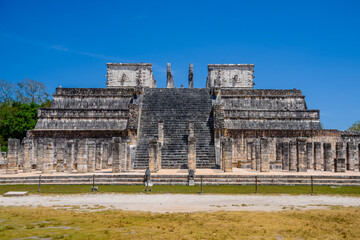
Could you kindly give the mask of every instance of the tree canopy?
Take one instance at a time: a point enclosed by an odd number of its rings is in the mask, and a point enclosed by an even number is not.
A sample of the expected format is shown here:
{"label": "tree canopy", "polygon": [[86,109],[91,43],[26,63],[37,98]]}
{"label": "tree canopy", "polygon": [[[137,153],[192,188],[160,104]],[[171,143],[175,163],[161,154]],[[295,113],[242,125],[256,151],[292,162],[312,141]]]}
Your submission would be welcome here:
{"label": "tree canopy", "polygon": [[355,131],[360,132],[360,121],[355,122],[351,127],[350,126],[348,130],[351,131]]}
{"label": "tree canopy", "polygon": [[49,107],[51,102],[49,99],[49,94],[47,94],[45,85],[34,80],[26,79],[18,83],[14,83],[10,81],[0,80],[0,143],[2,151],[7,151],[8,138],[15,138],[22,139],[25,137],[28,130],[34,129],[37,121],[37,112],[40,107]]}

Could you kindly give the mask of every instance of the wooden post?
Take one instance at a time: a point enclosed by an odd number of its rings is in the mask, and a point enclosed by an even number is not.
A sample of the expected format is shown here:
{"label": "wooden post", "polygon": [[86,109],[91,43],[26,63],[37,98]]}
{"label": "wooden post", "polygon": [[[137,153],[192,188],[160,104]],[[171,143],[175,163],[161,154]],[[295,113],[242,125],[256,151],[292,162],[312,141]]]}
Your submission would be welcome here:
{"label": "wooden post", "polygon": [[41,175],[39,175],[39,182],[38,191],[40,194],[41,188]]}
{"label": "wooden post", "polygon": [[257,176],[255,176],[255,193],[257,193],[258,192],[257,185],[258,184],[257,179],[258,181]]}

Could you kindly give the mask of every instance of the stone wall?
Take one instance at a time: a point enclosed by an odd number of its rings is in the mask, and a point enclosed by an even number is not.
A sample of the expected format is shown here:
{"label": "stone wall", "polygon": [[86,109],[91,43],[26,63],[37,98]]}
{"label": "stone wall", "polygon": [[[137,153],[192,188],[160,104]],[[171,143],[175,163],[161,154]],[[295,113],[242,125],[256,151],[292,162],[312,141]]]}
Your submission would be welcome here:
{"label": "stone wall", "polygon": [[253,71],[254,65],[252,64],[208,64],[208,73],[207,82],[206,86],[209,88],[214,87],[219,87],[228,88],[226,87],[235,88],[253,88],[253,81],[254,75],[253,77],[254,69]]}
{"label": "stone wall", "polygon": [[152,63],[107,63],[107,80],[106,84],[108,88],[119,87],[129,87],[129,86],[133,87],[137,86],[144,87],[148,87],[153,88],[156,84],[154,81],[152,71]]}

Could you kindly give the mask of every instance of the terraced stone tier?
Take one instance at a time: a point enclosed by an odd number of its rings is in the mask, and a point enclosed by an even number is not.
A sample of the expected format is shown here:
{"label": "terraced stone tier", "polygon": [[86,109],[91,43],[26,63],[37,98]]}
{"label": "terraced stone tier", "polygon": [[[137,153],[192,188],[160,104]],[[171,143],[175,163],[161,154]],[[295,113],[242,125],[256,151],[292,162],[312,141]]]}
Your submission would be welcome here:
{"label": "terraced stone tier", "polygon": [[194,121],[194,133],[196,140],[196,148],[197,168],[215,168],[215,161],[214,138],[212,106],[209,89],[145,89],[142,106],[140,124],[140,130],[138,134],[138,142],[136,156],[134,165],[135,169],[143,169],[148,167],[148,162],[149,154],[148,149],[150,139],[158,135],[158,122],[164,121],[164,144],[162,148],[162,167],[167,168],[187,168],[187,154],[188,148],[187,141],[189,133],[189,122]]}

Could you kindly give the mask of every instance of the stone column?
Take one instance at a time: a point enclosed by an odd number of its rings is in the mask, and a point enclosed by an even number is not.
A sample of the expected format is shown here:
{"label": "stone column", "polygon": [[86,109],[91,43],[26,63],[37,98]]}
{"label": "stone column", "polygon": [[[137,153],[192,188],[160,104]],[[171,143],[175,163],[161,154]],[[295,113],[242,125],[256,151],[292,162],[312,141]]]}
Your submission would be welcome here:
{"label": "stone column", "polygon": [[103,155],[103,147],[101,142],[98,142],[96,145],[96,155],[95,170],[100,170],[102,169]]}
{"label": "stone column", "polygon": [[64,149],[62,143],[58,143],[56,147],[57,150],[56,151],[57,155],[56,153],[56,163],[57,161],[56,167],[56,171],[59,172],[64,172]]}
{"label": "stone column", "polygon": [[75,156],[75,145],[73,141],[70,141],[66,143],[65,148],[65,154],[66,170],[67,172],[71,173],[74,169],[73,164],[74,166]]}
{"label": "stone column", "polygon": [[270,170],[270,144],[271,144],[267,138],[262,138],[260,142],[261,146],[260,163],[260,172],[269,172]]}
{"label": "stone column", "polygon": [[342,158],[346,159],[345,158],[344,146],[343,142],[337,142],[336,145],[336,157],[337,159]]}
{"label": "stone column", "polygon": [[158,140],[163,146],[164,142],[164,123],[163,121],[159,121],[158,124]]}
{"label": "stone column", "polygon": [[103,151],[102,156],[102,169],[108,169],[108,165],[109,151],[109,145],[107,143],[103,143],[102,146]]}
{"label": "stone column", "polygon": [[221,143],[222,145],[222,149],[221,153],[222,157],[222,170],[225,172],[232,172],[232,144],[233,140],[228,138],[224,139],[223,139]]}
{"label": "stone column", "polygon": [[20,140],[18,139],[9,139],[8,142],[8,147],[7,160],[8,158],[7,165],[6,174],[17,174],[18,172],[17,161],[18,163],[20,144]]}
{"label": "stone column", "polygon": [[351,171],[355,170],[355,162],[357,162],[358,161],[357,146],[358,145],[353,142],[349,142],[347,145],[347,164],[346,168]]}
{"label": "stone column", "polygon": [[297,169],[297,143],[294,141],[290,141],[289,144],[289,171],[296,171]]}
{"label": "stone column", "polygon": [[331,143],[325,143],[323,144],[324,152],[324,171],[332,171],[332,154]]}
{"label": "stone column", "polygon": [[193,73],[193,65],[194,64],[190,63],[189,70],[189,88],[194,88]]}
{"label": "stone column", "polygon": [[31,140],[27,139],[24,139],[24,146],[23,161],[24,159],[23,166],[23,171],[24,173],[31,172]]}
{"label": "stone column", "polygon": [[188,169],[191,170],[196,170],[196,138],[192,136],[189,136],[188,139]]}
{"label": "stone column", "polygon": [[121,143],[122,141],[121,137],[114,137],[113,140],[113,149],[112,154],[113,158],[112,165],[112,172],[115,173],[119,173],[121,171],[120,166]]}
{"label": "stone column", "polygon": [[126,149],[126,171],[130,171],[132,169],[131,164],[131,153],[130,144],[130,140],[128,140],[125,145]]}
{"label": "stone column", "polygon": [[44,140],[42,139],[38,139],[37,144],[37,158],[36,169],[37,171],[41,171],[42,170],[42,166],[43,162],[42,164],[44,157],[43,159],[44,153]]}
{"label": "stone column", "polygon": [[167,63],[167,86],[165,87],[170,88],[174,88],[174,81],[171,71],[171,67],[170,63]]}
{"label": "stone column", "polygon": [[288,171],[289,169],[289,142],[283,142],[282,162],[282,170]]}
{"label": "stone column", "polygon": [[334,160],[334,168],[335,172],[344,172],[346,171],[345,166],[345,159],[343,158],[338,158]]}
{"label": "stone column", "polygon": [[313,144],[312,142],[308,142],[306,145],[307,157],[307,161],[306,159],[307,165],[307,169],[314,169],[314,162],[313,151],[314,153],[313,148]]}
{"label": "stone column", "polygon": [[88,150],[87,167],[87,172],[95,172],[96,158],[96,143],[93,141],[89,141],[87,144]]}
{"label": "stone column", "polygon": [[323,160],[322,147],[320,142],[314,142],[314,170],[322,170]]}
{"label": "stone column", "polygon": [[156,163],[157,157],[157,146],[158,148],[157,138],[152,138],[149,143],[149,170],[152,172],[156,172],[157,170],[157,161]]}
{"label": "stone column", "polygon": [[51,139],[45,139],[44,144],[44,150],[42,166],[42,173],[50,173],[53,168],[53,157],[54,153],[53,148],[53,144]]}
{"label": "stone column", "polygon": [[256,165],[256,170],[259,171],[260,171],[260,167],[261,155],[261,151],[260,140],[257,139],[255,142],[255,149]]}
{"label": "stone column", "polygon": [[281,162],[282,164],[282,150],[283,146],[282,142],[276,142],[276,163],[280,164]]}
{"label": "stone column", "polygon": [[80,173],[84,173],[88,172],[88,167],[87,160],[88,156],[87,155],[88,151],[88,147],[85,139],[81,139],[78,143],[77,161],[77,172]]}
{"label": "stone column", "polygon": [[307,172],[307,160],[306,143],[306,139],[304,138],[300,138],[298,139],[297,140],[297,171],[300,172]]}
{"label": "stone column", "polygon": [[256,170],[256,155],[255,142],[252,142],[251,147],[251,169]]}

